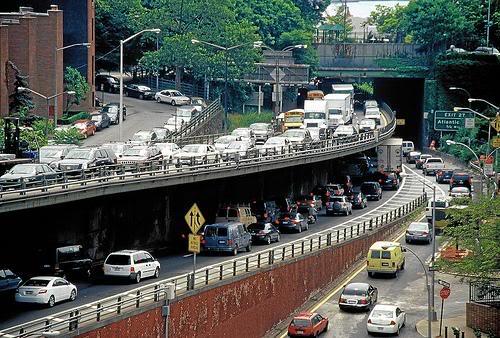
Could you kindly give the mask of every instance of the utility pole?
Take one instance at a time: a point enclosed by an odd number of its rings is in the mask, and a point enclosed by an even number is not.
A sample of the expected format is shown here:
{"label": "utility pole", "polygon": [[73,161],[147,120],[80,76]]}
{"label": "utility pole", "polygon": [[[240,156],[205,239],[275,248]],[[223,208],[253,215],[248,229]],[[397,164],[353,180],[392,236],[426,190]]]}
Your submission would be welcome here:
{"label": "utility pole", "polygon": [[487,19],[487,23],[486,40],[486,47],[489,47],[489,43],[490,29],[490,25],[491,7],[491,0],[488,0],[488,6]]}

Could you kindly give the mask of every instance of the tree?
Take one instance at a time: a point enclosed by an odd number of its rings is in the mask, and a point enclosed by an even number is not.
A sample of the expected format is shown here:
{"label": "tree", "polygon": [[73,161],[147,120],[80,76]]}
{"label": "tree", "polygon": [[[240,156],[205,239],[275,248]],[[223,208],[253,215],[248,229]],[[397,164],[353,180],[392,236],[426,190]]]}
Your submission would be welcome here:
{"label": "tree", "polygon": [[313,25],[321,21],[322,15],[328,6],[332,1],[320,0],[293,0],[294,4],[299,8],[303,16],[309,23]]}
{"label": "tree", "polygon": [[66,112],[74,104],[78,105],[85,99],[87,94],[90,89],[88,84],[86,80],[79,71],[71,67],[67,67],[64,76],[65,85],[66,91],[74,91],[75,93],[67,97]]}
{"label": "tree", "polygon": [[352,16],[349,11],[349,6],[341,5],[336,8],[335,14],[331,16],[327,16],[326,19],[327,23],[329,24],[341,26],[343,30],[339,37],[341,41],[347,41],[350,33],[353,31],[352,20]]}
{"label": "tree", "polygon": [[383,34],[390,35],[392,39],[398,42],[402,42],[404,35],[404,29],[402,19],[403,21],[404,9],[406,7],[397,4],[392,7],[380,5],[376,5],[375,11],[372,11],[366,22],[367,24],[376,26],[378,33]]}
{"label": "tree", "polygon": [[27,110],[30,110],[34,108],[34,103],[33,105],[31,94],[27,92],[19,90],[19,87],[29,88],[28,77],[21,75],[20,71],[14,63],[8,60],[7,64],[14,72],[15,79],[14,84],[14,92],[8,96],[10,101],[9,108],[10,114],[21,114]]}
{"label": "tree", "polygon": [[471,254],[460,260],[452,262],[441,259],[437,262],[444,270],[472,277],[487,278],[497,274],[500,269],[500,247],[498,244],[500,240],[500,198],[491,199],[483,198],[479,200],[469,203],[468,207],[463,209],[450,209],[450,222],[444,231],[444,237],[456,244],[459,248],[470,250]]}
{"label": "tree", "polygon": [[76,128],[68,128],[70,129],[56,130],[54,133],[53,138],[55,143],[58,144],[72,144],[79,145],[84,137]]}

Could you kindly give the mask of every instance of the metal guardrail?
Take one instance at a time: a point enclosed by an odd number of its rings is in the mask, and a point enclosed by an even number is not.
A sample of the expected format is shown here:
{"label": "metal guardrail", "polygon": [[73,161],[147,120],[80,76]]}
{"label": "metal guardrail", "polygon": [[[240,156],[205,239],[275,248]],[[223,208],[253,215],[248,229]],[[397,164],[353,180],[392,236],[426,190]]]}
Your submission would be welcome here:
{"label": "metal guardrail", "polygon": [[484,281],[470,282],[469,287],[469,301],[478,303],[500,307],[500,281],[496,280],[497,281]]}
{"label": "metal guardrail", "polygon": [[342,229],[330,228],[303,238],[250,255],[244,257],[232,259],[196,270],[195,274],[187,273],[170,278],[77,307],[6,329],[0,332],[0,337],[18,338],[32,336],[42,331],[53,330],[70,333],[86,325],[96,324],[104,320],[150,304],[159,303],[165,299],[160,296],[165,293],[167,284],[175,284],[175,298],[194,290],[245,274],[308,255],[314,252],[327,249],[347,241],[353,240],[374,230],[403,219],[422,205],[426,205],[427,198],[425,193],[413,200],[396,208],[377,216]]}

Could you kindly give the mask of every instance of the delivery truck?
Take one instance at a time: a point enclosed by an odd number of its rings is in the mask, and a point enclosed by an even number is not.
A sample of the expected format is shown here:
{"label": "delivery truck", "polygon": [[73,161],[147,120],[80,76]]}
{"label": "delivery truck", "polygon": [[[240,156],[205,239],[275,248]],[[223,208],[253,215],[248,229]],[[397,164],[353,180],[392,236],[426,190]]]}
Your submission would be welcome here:
{"label": "delivery truck", "polygon": [[304,126],[307,128],[312,127],[327,128],[328,124],[326,104],[326,100],[304,100],[304,113],[305,111],[304,120]]}
{"label": "delivery truck", "polygon": [[324,97],[326,104],[328,115],[328,127],[333,129],[341,125],[347,124],[351,121],[352,117],[351,106],[351,99],[350,94],[329,94]]}
{"label": "delivery truck", "polygon": [[400,138],[392,138],[385,141],[377,147],[378,165],[378,172],[401,172],[402,168],[402,158],[403,160],[402,144],[403,140]]}

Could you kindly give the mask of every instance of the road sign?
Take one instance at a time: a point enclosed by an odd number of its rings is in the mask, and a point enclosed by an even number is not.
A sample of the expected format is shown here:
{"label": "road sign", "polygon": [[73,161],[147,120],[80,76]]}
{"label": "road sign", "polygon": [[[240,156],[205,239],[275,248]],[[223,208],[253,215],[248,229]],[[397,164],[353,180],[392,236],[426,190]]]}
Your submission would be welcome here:
{"label": "road sign", "polygon": [[451,289],[447,287],[443,287],[440,291],[440,296],[443,300],[448,298],[451,292]]}
{"label": "road sign", "polygon": [[191,230],[193,234],[196,234],[203,225],[205,222],[205,220],[201,212],[196,203],[193,204],[193,205],[186,214],[185,216],[185,220],[187,224]]}
{"label": "road sign", "polygon": [[498,132],[500,132],[500,115],[499,115],[497,117],[496,115],[495,121],[494,119],[491,123],[491,126]]}
{"label": "road sign", "polygon": [[397,119],[396,121],[396,125],[405,125],[405,119]]}
{"label": "road sign", "polygon": [[434,116],[434,129],[440,131],[456,131],[461,128],[474,128],[474,120],[475,114],[471,112],[459,111],[458,112],[452,111],[435,111]]}
{"label": "road sign", "polygon": [[498,137],[493,138],[491,142],[492,146],[495,148],[500,148],[500,136],[496,136]]}
{"label": "road sign", "polygon": [[286,73],[280,68],[276,69],[276,67],[271,73],[270,71],[270,75],[275,81],[277,80],[278,82],[283,80],[283,79],[286,75]]}
{"label": "road sign", "polygon": [[188,239],[188,251],[194,253],[200,253],[200,250],[201,236],[197,235],[189,234]]}

